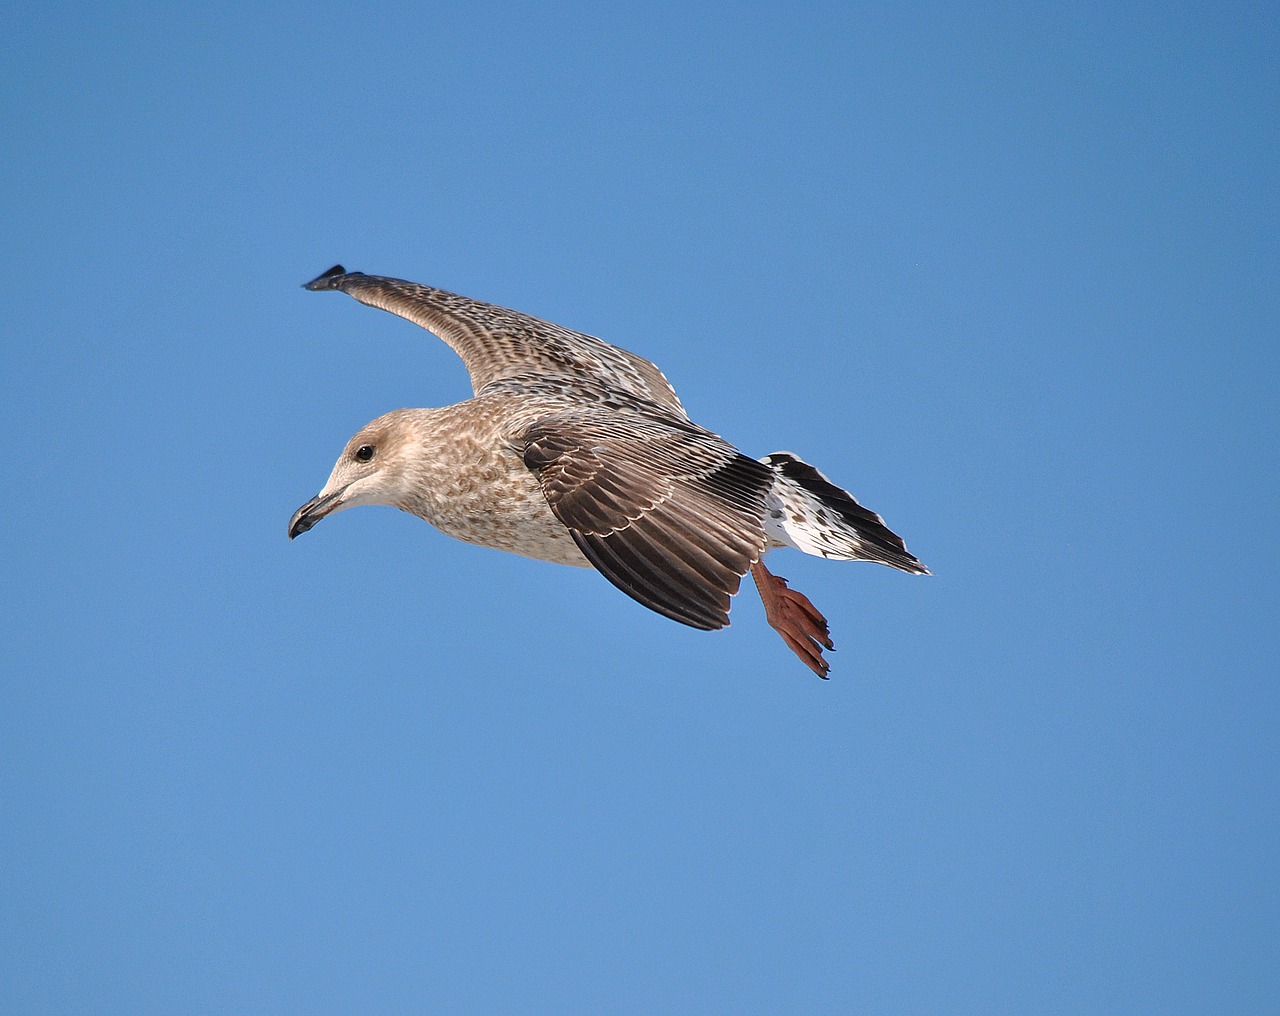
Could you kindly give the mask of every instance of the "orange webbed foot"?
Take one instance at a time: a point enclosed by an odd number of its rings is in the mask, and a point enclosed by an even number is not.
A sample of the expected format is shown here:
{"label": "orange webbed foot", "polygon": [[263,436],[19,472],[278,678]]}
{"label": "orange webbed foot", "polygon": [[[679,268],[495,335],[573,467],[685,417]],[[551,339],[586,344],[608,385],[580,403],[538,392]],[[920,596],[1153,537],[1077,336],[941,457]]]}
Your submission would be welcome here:
{"label": "orange webbed foot", "polygon": [[788,587],[785,579],[770,573],[760,561],[752,565],[751,572],[764,605],[768,622],[779,634],[790,649],[812,670],[823,679],[827,679],[830,666],[822,655],[824,649],[834,651],[834,646],[830,638],[828,622],[805,595]]}

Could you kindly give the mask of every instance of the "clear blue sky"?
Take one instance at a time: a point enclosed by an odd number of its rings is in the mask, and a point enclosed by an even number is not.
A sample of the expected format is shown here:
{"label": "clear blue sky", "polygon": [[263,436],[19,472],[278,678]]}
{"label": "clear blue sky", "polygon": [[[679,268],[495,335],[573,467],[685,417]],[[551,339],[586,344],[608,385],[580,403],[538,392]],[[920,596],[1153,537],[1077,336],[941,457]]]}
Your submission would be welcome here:
{"label": "clear blue sky", "polygon": [[[604,14],[596,5],[303,5],[286,14],[234,3],[195,8],[51,4],[11,11],[0,47],[4,263],[0,410],[9,450],[0,618],[0,1008],[11,1013],[1260,1013],[1280,1009],[1276,500],[1280,307],[1280,25],[1275,6],[962,6],[730,6]],[[390,408],[454,403],[469,392],[460,362],[431,335],[346,299],[298,288],[335,261],[509,305],[606,338],[659,362],[696,418],[755,454],[792,449],[880,512],[936,574],[932,579],[781,553],[770,562],[828,613],[839,646],[831,682],[819,682],[790,656],[745,592],[726,632],[696,633],[640,608],[598,576],[461,545],[388,508],[345,512],[291,545],[284,530],[356,428]]]}

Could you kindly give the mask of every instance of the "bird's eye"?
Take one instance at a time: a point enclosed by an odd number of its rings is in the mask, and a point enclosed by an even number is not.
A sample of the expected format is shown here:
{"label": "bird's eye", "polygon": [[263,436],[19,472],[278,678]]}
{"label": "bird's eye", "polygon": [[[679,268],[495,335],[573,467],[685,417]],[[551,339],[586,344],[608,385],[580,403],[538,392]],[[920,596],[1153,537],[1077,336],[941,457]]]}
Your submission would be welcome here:
{"label": "bird's eye", "polygon": [[355,453],[355,460],[362,462],[369,462],[374,456],[375,448],[370,445],[361,445]]}

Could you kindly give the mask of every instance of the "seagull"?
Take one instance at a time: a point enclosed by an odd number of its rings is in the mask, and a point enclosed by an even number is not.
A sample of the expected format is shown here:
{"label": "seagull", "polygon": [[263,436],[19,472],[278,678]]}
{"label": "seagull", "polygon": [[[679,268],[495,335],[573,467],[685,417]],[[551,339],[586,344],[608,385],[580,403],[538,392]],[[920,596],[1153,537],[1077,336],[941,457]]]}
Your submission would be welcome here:
{"label": "seagull", "polygon": [[629,597],[676,622],[708,631],[728,626],[730,601],[749,571],[764,604],[767,621],[802,662],[823,679],[830,669],[822,651],[834,649],[827,620],[805,596],[764,566],[765,553],[784,546],[830,559],[871,561],[917,575],[929,572],[884,521],[806,462],[786,451],[752,459],[718,435],[692,422],[664,374],[649,361],[597,338],[519,312],[408,281],[347,271],[339,264],[303,286],[310,291],[339,291],[426,328],[455,350],[469,371],[474,397],[448,407],[397,409],[367,424],[348,441],[323,489],[293,513],[287,531],[291,540],[337,511],[362,505],[389,505],[420,517],[456,539],[558,564],[593,567]]}

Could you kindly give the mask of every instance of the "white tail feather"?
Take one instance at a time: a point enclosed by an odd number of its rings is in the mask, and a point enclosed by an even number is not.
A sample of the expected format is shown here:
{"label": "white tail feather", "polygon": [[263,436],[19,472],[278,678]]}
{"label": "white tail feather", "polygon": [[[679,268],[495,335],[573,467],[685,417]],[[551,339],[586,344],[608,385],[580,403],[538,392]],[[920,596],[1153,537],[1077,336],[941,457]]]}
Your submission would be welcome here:
{"label": "white tail feather", "polygon": [[863,507],[846,491],[833,484],[815,468],[788,452],[778,452],[760,459],[774,470],[775,481],[767,497],[766,532],[774,546],[790,546],[809,554],[831,559],[872,561],[912,573],[927,574],[927,569],[907,551],[902,540],[886,526],[879,515]]}

